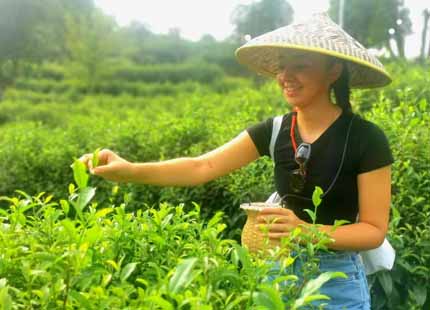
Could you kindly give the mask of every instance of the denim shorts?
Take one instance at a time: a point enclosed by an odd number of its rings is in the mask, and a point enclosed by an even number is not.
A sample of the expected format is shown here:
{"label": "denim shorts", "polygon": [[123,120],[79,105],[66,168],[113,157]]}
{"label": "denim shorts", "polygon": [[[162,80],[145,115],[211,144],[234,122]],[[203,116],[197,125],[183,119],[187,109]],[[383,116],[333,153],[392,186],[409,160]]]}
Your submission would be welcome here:
{"label": "denim shorts", "polygon": [[[322,309],[333,310],[370,310],[370,297],[369,288],[364,267],[358,252],[352,251],[334,251],[324,253],[320,252],[314,256],[319,259],[319,268],[320,272],[333,271],[340,271],[346,274],[348,278],[335,278],[330,280],[321,286],[319,293],[329,296],[331,300],[316,300],[311,303],[316,308],[323,303],[327,305]],[[300,279],[296,282],[299,286],[303,280],[302,276],[303,264],[306,260],[306,257],[301,255],[285,270],[286,274],[295,274]],[[279,270],[279,261],[276,261],[272,270]],[[269,276],[269,281],[273,280],[275,276]],[[295,257],[294,252],[291,257]],[[279,286],[282,288],[282,284]]]}

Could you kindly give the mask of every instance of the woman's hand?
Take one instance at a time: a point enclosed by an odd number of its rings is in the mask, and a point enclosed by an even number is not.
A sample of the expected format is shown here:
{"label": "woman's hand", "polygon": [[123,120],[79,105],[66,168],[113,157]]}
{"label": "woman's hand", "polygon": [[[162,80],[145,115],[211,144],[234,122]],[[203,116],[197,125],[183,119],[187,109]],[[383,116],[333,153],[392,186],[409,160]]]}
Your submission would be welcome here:
{"label": "woman's hand", "polygon": [[261,211],[257,218],[258,225],[260,229],[267,229],[268,233],[268,237],[271,239],[279,239],[286,236],[296,227],[301,224],[306,224],[306,222],[297,217],[293,211],[289,209],[283,208],[272,208],[268,207]]}
{"label": "woman's hand", "polygon": [[102,149],[98,154],[98,161],[99,163],[97,167],[93,167],[93,154],[86,154],[80,157],[79,160],[84,163],[89,170],[91,174],[97,175],[111,181],[122,182],[127,182],[132,181],[133,173],[133,164],[122,158],[118,155],[110,150],[106,149]]}

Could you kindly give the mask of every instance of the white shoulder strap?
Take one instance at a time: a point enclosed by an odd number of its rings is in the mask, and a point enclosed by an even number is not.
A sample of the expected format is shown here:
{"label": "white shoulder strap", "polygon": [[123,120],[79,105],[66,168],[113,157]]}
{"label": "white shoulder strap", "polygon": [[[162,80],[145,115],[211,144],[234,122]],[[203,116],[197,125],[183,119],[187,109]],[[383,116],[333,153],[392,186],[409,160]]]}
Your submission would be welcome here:
{"label": "white shoulder strap", "polygon": [[274,117],[273,121],[273,125],[271,139],[269,147],[270,155],[273,161],[274,161],[274,150],[276,141],[281,127],[282,121],[283,116],[281,115]]}

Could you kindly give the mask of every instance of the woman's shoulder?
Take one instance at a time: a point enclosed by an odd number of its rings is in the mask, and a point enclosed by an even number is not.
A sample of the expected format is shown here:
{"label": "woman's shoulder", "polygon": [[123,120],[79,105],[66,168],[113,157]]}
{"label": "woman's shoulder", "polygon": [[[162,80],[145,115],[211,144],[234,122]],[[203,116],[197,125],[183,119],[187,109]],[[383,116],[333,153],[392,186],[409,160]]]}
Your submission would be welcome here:
{"label": "woman's shoulder", "polygon": [[354,122],[356,123],[355,128],[356,126],[356,132],[357,132],[361,135],[366,137],[378,135],[376,136],[385,136],[384,130],[383,130],[381,126],[357,113],[352,113],[351,111],[351,115],[354,116]]}
{"label": "woman's shoulder", "polygon": [[289,126],[290,126],[291,122],[292,115],[293,115],[297,112],[291,111],[288,112],[281,115],[278,115],[282,117],[282,127]]}
{"label": "woman's shoulder", "polygon": [[373,121],[366,119],[360,115],[356,114],[356,123],[353,140],[354,141],[353,146],[355,155],[358,156],[358,173],[367,172],[384,166],[393,163],[394,160],[388,139],[382,127]]}

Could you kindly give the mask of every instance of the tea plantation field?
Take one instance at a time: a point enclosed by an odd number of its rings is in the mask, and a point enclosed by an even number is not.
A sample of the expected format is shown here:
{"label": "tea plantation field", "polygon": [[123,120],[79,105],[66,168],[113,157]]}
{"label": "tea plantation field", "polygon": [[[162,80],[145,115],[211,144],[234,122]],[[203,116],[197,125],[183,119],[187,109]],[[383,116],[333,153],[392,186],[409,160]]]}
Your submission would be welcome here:
{"label": "tea plantation field", "polygon": [[[89,90],[78,82],[65,80],[60,66],[51,64],[33,72],[5,92],[0,108],[0,309],[285,309],[312,309],[311,302],[320,298],[317,288],[331,277],[343,276],[339,274],[320,275],[312,258],[307,269],[310,280],[303,286],[294,285],[295,277],[280,270],[275,283],[266,283],[270,265],[264,258],[251,256],[240,245],[240,232],[246,216],[239,208],[240,203],[248,201],[265,201],[274,190],[271,159],[264,157],[239,170],[206,184],[193,187],[165,187],[131,184],[118,184],[87,176],[83,171],[70,168],[75,158],[101,147],[111,149],[130,161],[145,162],[200,155],[229,141],[248,126],[271,116],[285,113],[289,108],[275,83],[225,76],[210,66],[207,75],[197,75],[195,69],[186,67],[169,80],[147,82],[154,79],[136,69],[123,72]],[[381,127],[388,137],[394,158],[390,227],[387,237],[396,250],[396,262],[393,271],[382,271],[368,278],[372,294],[372,309],[430,309],[430,96],[429,67],[392,62],[387,68],[395,78],[393,84],[381,90],[353,90],[353,110]],[[297,250],[309,254],[323,247],[323,243]],[[288,241],[293,247],[303,235],[298,231]],[[284,268],[289,266],[295,257],[282,259]],[[279,283],[291,280],[281,293]]]}

